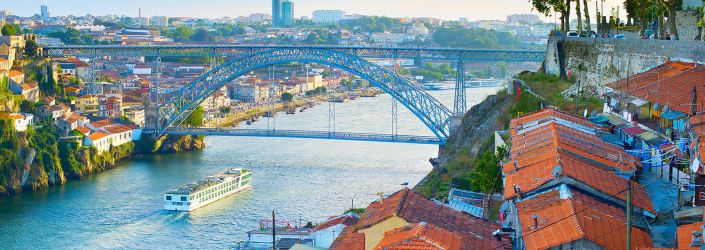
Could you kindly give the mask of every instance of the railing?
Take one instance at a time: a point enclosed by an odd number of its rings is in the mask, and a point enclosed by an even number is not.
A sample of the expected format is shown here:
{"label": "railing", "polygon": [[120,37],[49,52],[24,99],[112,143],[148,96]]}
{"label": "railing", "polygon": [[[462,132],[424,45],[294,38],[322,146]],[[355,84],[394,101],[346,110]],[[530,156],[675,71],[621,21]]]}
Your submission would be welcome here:
{"label": "railing", "polygon": [[437,145],[441,143],[438,137],[434,136],[399,135],[366,133],[344,132],[313,131],[297,130],[282,130],[260,129],[235,129],[213,128],[170,128],[164,133],[171,135],[201,135],[224,136],[259,137],[299,138],[318,139],[348,140],[353,141],[364,141],[387,142],[419,144],[428,144]]}

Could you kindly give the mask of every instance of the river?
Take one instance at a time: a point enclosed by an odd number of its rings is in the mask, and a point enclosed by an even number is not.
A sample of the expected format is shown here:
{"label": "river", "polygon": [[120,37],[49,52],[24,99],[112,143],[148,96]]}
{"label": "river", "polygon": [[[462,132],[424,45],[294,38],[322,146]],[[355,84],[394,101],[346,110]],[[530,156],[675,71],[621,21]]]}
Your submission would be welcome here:
{"label": "river", "polygon": [[[425,145],[274,138],[206,137],[206,150],[200,152],[140,157],[120,163],[115,169],[94,175],[82,181],[71,181],[65,185],[42,191],[23,193],[15,196],[0,198],[0,249],[94,248],[197,248],[226,248],[246,239],[246,232],[258,228],[259,220],[268,218],[274,209],[281,220],[288,220],[294,225],[308,221],[319,222],[332,215],[338,215],[352,206],[363,207],[375,198],[376,192],[392,192],[402,188],[401,183],[407,182],[412,186],[422,179],[431,169],[428,159],[437,155],[438,146]],[[254,188],[229,197],[190,213],[162,211],[163,193],[175,187],[234,166],[240,166],[254,170],[253,179]],[[365,98],[336,104],[336,131],[350,131],[380,133],[391,133],[391,97],[385,94],[374,98]],[[292,115],[280,114],[268,124],[280,129],[328,130],[328,103]],[[429,135],[433,134],[414,116],[399,104],[399,134]],[[478,103],[488,95],[497,92],[497,88],[468,89],[468,106]],[[453,90],[430,92],[448,106],[452,107]],[[267,118],[262,119],[246,127],[267,128]]]}

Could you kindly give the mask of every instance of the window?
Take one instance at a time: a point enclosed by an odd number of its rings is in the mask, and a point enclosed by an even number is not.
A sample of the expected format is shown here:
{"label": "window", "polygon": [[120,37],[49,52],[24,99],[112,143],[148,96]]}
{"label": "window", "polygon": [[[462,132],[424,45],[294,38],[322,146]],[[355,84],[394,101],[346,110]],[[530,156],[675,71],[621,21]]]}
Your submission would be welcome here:
{"label": "window", "polygon": [[172,200],[172,196],[168,195],[166,196],[166,200]]}
{"label": "window", "polygon": [[185,196],[181,196],[181,201],[187,201],[187,197]]}

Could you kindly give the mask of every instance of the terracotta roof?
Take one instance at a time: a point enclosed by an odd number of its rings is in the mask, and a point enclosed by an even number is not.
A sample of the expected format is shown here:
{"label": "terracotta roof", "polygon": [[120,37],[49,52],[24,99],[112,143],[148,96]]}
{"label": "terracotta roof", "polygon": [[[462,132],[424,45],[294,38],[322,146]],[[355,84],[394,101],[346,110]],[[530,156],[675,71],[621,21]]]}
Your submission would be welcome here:
{"label": "terracotta roof", "polygon": [[[638,74],[633,75],[628,78],[621,79],[608,85],[616,90],[662,105],[668,105],[671,110],[675,110],[683,113],[690,114],[692,110],[690,105],[682,105],[685,104],[691,104],[693,99],[693,89],[696,89],[698,102],[705,100],[705,86],[692,79],[705,79],[705,65],[699,64],[674,61],[669,61],[665,63]],[[696,112],[705,111],[703,103],[696,103]]]}
{"label": "terracotta roof", "polygon": [[70,87],[66,87],[65,90],[67,92],[69,92],[76,93],[80,91],[80,88],[79,88],[72,86],[68,86]]}
{"label": "terracotta roof", "polygon": [[352,227],[346,227],[336,239],[332,244],[329,249],[334,250],[365,250],[365,236],[363,233],[359,233]]}
{"label": "terracotta roof", "polygon": [[677,245],[678,249],[700,249],[700,247],[691,247],[690,245],[692,242],[692,232],[695,231],[703,232],[703,222],[694,223],[680,226],[677,229]]}
{"label": "terracotta roof", "polygon": [[[608,205],[586,197],[561,199],[559,191],[555,190],[536,196],[532,199],[516,203],[526,249],[545,249],[562,245],[581,239],[586,239],[606,249],[626,249],[626,226],[625,219],[617,208],[602,210]],[[632,227],[632,243],[634,247],[649,247],[653,245],[648,232],[642,228]]]}
{"label": "terracotta roof", "polygon": [[109,133],[114,134],[123,133],[134,129],[130,128],[132,127],[125,126],[121,124],[117,124],[117,125],[106,127],[105,128]]}
{"label": "terracotta roof", "polygon": [[85,135],[89,135],[90,133],[90,129],[86,127],[81,126],[77,126],[76,130],[82,134]]}
{"label": "terracotta roof", "polygon": [[464,244],[460,249],[494,249],[511,248],[511,242],[507,239],[497,240],[491,233],[500,228],[499,224],[464,213],[443,205],[437,204],[426,197],[409,189],[405,188],[390,195],[381,201],[372,202],[361,216],[360,221],[355,225],[347,228],[354,228],[358,230],[370,227],[384,220],[393,216],[397,216],[404,219],[409,223],[416,223],[425,222],[429,224],[461,235]]}
{"label": "terracotta roof", "polygon": [[318,225],[313,231],[314,232],[326,229],[330,227],[342,224],[347,227],[357,223],[359,220],[359,216],[358,216],[354,214],[342,214],[344,215],[335,216],[330,218],[324,222]]}
{"label": "terracotta roof", "polygon": [[101,131],[96,131],[88,136],[90,139],[94,141],[99,140],[108,136],[110,135]]}
{"label": "terracotta roof", "polygon": [[545,122],[559,119],[564,120],[584,126],[593,129],[597,130],[601,130],[601,127],[593,123],[588,119],[581,117],[572,115],[562,111],[552,108],[544,108],[544,109],[515,118],[510,121],[510,129],[513,136],[519,130],[523,128],[529,127],[541,122]]}
{"label": "terracotta roof", "polygon": [[444,250],[459,250],[463,244],[461,236],[457,233],[451,232],[422,222],[408,225],[391,231],[385,232],[384,236],[374,249],[385,250],[398,250],[421,249],[426,249],[431,250],[435,249]]}
{"label": "terracotta roof", "polygon": [[9,73],[9,77],[13,77],[22,76],[24,75],[24,73],[16,70],[11,70]]}
{"label": "terracotta roof", "polygon": [[96,128],[101,128],[111,126],[116,124],[118,124],[109,119],[105,119],[103,120],[95,121],[90,123],[90,125]]}
{"label": "terracotta roof", "polygon": [[23,90],[29,90],[37,88],[39,86],[35,83],[26,83],[22,85]]}

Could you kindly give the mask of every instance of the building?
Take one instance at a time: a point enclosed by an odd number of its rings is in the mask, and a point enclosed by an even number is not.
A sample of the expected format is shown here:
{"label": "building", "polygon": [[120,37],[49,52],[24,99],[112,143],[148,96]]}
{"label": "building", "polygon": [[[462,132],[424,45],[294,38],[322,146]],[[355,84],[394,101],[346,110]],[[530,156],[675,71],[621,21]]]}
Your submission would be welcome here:
{"label": "building", "polygon": [[272,26],[275,27],[281,27],[283,26],[281,22],[281,4],[282,0],[272,0]]}
{"label": "building", "polygon": [[343,229],[347,227],[355,224],[359,221],[360,217],[355,214],[350,213],[331,217],[325,221],[321,223],[315,228],[312,230],[311,235],[313,236],[314,246],[328,249],[332,245],[333,241],[339,236]]}
{"label": "building", "polygon": [[70,113],[62,118],[57,120],[55,124],[59,131],[63,135],[69,135],[70,132],[79,127],[85,127],[90,121],[87,117],[80,115],[76,113]]}
{"label": "building", "polygon": [[533,25],[541,22],[541,21],[538,15],[532,14],[511,14],[513,15],[508,15],[506,19],[506,22],[510,24],[522,23],[530,25]]}
{"label": "building", "polygon": [[254,84],[238,84],[232,85],[229,89],[231,98],[240,101],[248,103],[256,103],[266,101],[267,97],[267,87]]}
{"label": "building", "polygon": [[169,25],[169,17],[165,16],[155,16],[151,18],[151,23],[153,26],[162,27],[168,27]]}
{"label": "building", "polygon": [[48,121],[54,122],[63,117],[63,116],[71,111],[71,109],[67,106],[63,104],[59,104],[57,105],[43,105],[37,108],[39,114],[41,119],[46,120],[50,120]]}
{"label": "building", "polygon": [[283,27],[289,27],[293,26],[294,22],[294,4],[293,0],[282,0],[281,5],[281,23]]}
{"label": "building", "polygon": [[6,119],[12,119],[15,130],[21,132],[26,130],[29,126],[34,124],[34,117],[32,114],[26,113],[17,113],[1,112],[0,117]]}
{"label": "building", "polygon": [[139,126],[144,126],[145,124],[145,111],[143,106],[131,106],[124,109],[123,115],[127,117],[130,121]]}
{"label": "building", "polygon": [[[360,220],[356,224],[346,227],[329,248],[334,250],[365,249],[382,249],[394,245],[403,246],[395,249],[410,249],[411,244],[418,243],[423,246],[417,249],[512,249],[511,241],[505,237],[497,238],[493,233],[500,229],[500,224],[473,216],[453,209],[444,205],[437,203],[426,197],[409,189],[405,188],[371,203],[360,216]],[[436,247],[429,243],[435,241]]]}
{"label": "building", "polygon": [[341,10],[315,10],[312,14],[312,19],[315,23],[324,24],[337,24],[341,19],[342,21],[345,17],[345,12]]}
{"label": "building", "polygon": [[100,120],[102,121],[91,122],[85,126],[94,132],[84,138],[83,144],[87,146],[92,146],[100,153],[108,151],[111,147],[115,147],[137,140],[141,137],[141,130],[135,126],[115,123],[109,120]]}
{"label": "building", "polygon": [[81,97],[76,98],[76,99],[75,107],[78,113],[89,115],[94,115],[92,116],[98,115],[99,111],[100,104],[98,96],[88,94],[90,95],[79,96]]}
{"label": "building", "polygon": [[112,118],[117,117],[121,117],[123,113],[122,102],[122,98],[118,96],[118,97],[113,96],[109,97],[101,96],[99,99],[99,103],[98,116]]}
{"label": "building", "polygon": [[41,19],[46,20],[50,18],[50,13],[48,8],[49,7],[45,5],[41,5],[40,8],[40,15]]}

